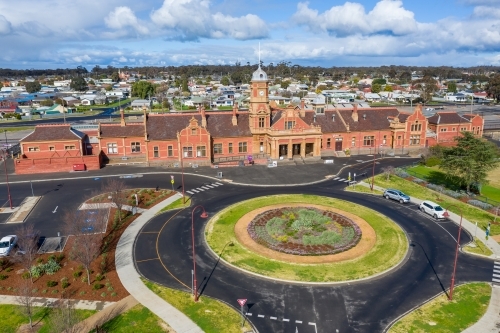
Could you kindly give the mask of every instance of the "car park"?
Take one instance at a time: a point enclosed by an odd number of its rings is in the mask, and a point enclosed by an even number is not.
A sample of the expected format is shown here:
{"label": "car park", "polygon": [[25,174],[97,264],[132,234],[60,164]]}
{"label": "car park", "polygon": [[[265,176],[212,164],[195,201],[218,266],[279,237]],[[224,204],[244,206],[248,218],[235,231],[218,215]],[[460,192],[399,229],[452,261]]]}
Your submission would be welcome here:
{"label": "car park", "polygon": [[419,205],[419,209],[423,212],[428,214],[432,216],[436,219],[442,219],[446,217],[445,214],[445,210],[439,205],[438,204],[431,201],[425,200]]}
{"label": "car park", "polygon": [[386,189],[383,194],[383,197],[387,198],[385,199],[390,199],[398,201],[401,203],[407,203],[410,201],[410,197],[402,192],[398,190],[392,189]]}
{"label": "car park", "polygon": [[18,237],[15,235],[9,235],[0,239],[0,256],[8,256],[16,245],[17,243]]}

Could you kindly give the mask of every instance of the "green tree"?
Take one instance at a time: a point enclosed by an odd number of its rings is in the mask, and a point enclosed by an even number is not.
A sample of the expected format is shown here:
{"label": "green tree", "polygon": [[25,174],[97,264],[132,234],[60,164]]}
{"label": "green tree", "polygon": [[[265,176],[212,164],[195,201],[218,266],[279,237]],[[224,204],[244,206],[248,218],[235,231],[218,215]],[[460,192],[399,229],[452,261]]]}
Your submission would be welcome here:
{"label": "green tree", "polygon": [[115,82],[119,82],[120,80],[119,73],[117,72],[113,72],[111,75],[111,77],[114,83]]}
{"label": "green tree", "polygon": [[486,90],[487,93],[489,97],[493,97],[497,102],[500,101],[500,74],[496,74],[496,75],[490,78],[487,85]]}
{"label": "green tree", "polygon": [[459,180],[460,185],[466,186],[468,192],[472,184],[484,184],[486,181],[487,173],[499,164],[498,157],[498,152],[496,146],[491,143],[480,138],[476,138],[471,132],[462,132],[462,135],[456,138],[457,146],[443,150],[443,159],[440,167],[446,174],[450,178]]}
{"label": "green tree", "polygon": [[54,105],[54,101],[50,99],[47,99],[40,102],[41,107],[42,106],[46,106],[50,107]]}
{"label": "green tree", "polygon": [[388,82],[385,79],[381,78],[375,78],[374,80],[373,78],[372,85],[375,84],[384,85]]}
{"label": "green tree", "polygon": [[40,91],[41,87],[41,84],[37,81],[33,81],[35,82],[27,82],[25,85],[26,91],[29,93],[34,93]]}
{"label": "green tree", "polygon": [[71,79],[70,88],[76,91],[84,91],[88,89],[88,86],[84,78],[79,76]]}
{"label": "green tree", "polygon": [[450,82],[448,82],[447,87],[447,91],[452,93],[456,93],[457,91],[457,87],[456,82],[452,81]]}
{"label": "green tree", "polygon": [[281,84],[281,88],[286,89],[287,89],[290,84],[290,81],[288,80],[283,80],[282,82],[281,80],[280,86]]}
{"label": "green tree", "polygon": [[135,82],[132,86],[132,96],[137,97],[141,98],[139,99],[144,99],[149,96],[154,96],[156,86],[151,83],[147,81],[137,81],[139,82]]}
{"label": "green tree", "polygon": [[416,80],[413,83],[415,87],[421,91],[421,98],[423,99],[424,103],[426,103],[432,100],[432,97],[434,93],[438,90],[438,87],[436,83],[436,80],[430,76],[424,76],[422,79]]}
{"label": "green tree", "polygon": [[393,92],[393,87],[390,85],[385,85],[384,90],[384,91],[389,92]]}
{"label": "green tree", "polygon": [[227,76],[223,76],[225,77],[222,77],[220,83],[221,81],[221,84],[225,86],[230,85],[230,81],[228,77]]}
{"label": "green tree", "polygon": [[379,84],[372,84],[371,88],[371,92],[374,93],[379,93],[382,89],[381,85]]}

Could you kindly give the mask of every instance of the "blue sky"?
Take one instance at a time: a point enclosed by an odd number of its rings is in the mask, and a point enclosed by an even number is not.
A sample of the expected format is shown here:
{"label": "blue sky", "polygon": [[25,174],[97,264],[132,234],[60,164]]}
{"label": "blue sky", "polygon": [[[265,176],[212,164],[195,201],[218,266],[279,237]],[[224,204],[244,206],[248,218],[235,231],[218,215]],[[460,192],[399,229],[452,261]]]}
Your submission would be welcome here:
{"label": "blue sky", "polygon": [[500,0],[318,0],[300,1],[278,0],[72,0],[0,0],[0,68],[61,68],[84,66],[90,69],[94,66],[117,66],[213,64],[257,63],[259,42],[263,64],[289,61],[295,64],[315,66],[378,66],[382,65],[455,66],[500,65]]}

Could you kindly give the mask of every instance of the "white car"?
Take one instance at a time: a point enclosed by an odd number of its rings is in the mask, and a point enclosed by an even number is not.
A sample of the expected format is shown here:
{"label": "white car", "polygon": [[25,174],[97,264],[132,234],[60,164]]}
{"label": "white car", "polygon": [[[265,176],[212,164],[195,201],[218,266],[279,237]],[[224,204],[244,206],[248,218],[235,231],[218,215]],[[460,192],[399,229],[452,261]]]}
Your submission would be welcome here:
{"label": "white car", "polygon": [[12,249],[16,246],[18,238],[16,235],[9,235],[0,239],[0,256],[7,256],[11,253]]}
{"label": "white car", "polygon": [[445,214],[445,210],[439,205],[431,201],[425,200],[419,205],[419,209],[423,212],[428,214],[432,216],[436,219],[442,219],[446,217]]}

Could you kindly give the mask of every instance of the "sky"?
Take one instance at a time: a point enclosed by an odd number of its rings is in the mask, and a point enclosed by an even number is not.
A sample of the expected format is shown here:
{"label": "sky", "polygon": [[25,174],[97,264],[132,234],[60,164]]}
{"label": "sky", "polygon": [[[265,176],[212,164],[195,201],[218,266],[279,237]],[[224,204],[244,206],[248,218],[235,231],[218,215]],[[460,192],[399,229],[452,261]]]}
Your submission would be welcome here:
{"label": "sky", "polygon": [[210,64],[258,63],[260,46],[260,57],[265,65],[284,61],[305,66],[372,66],[391,65],[464,67],[482,65],[500,65],[500,0],[314,0],[304,1],[282,0],[18,0],[0,0],[0,68],[29,69],[87,67],[90,71],[95,65],[120,67]]}

